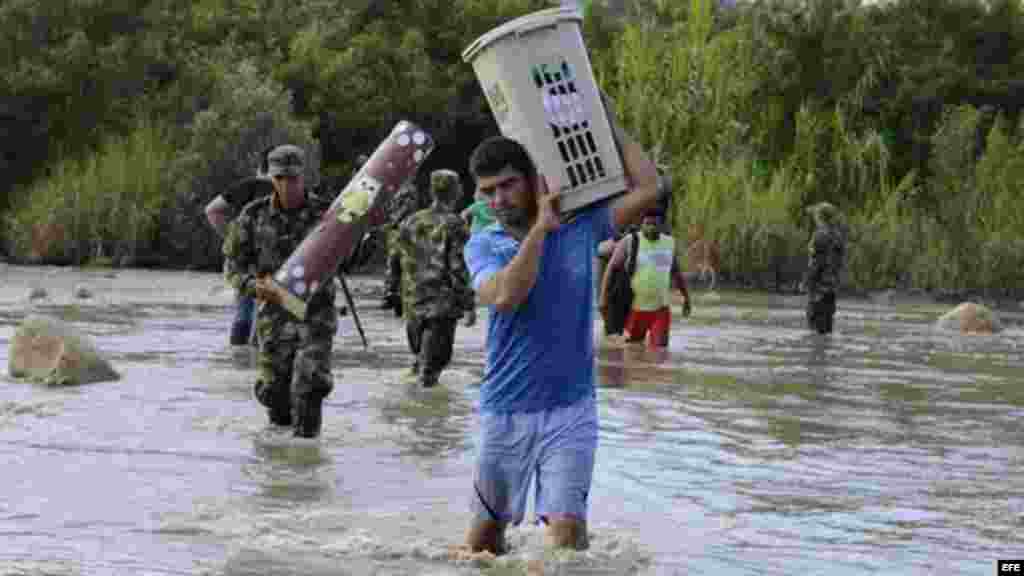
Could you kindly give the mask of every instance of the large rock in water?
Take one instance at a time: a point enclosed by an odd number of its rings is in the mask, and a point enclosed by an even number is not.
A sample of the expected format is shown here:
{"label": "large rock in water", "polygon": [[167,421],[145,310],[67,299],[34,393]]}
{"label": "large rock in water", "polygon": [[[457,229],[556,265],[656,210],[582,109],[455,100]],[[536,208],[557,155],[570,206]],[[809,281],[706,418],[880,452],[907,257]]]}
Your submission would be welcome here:
{"label": "large rock in water", "polygon": [[963,333],[995,333],[1002,330],[1002,326],[997,315],[990,309],[982,305],[970,302],[965,302],[941,316],[937,322],[937,326],[941,329],[955,331]]}
{"label": "large rock in water", "polygon": [[51,385],[76,385],[118,379],[119,375],[88,338],[71,326],[57,319],[36,315],[32,315],[25,318],[16,331],[9,350],[9,374],[15,378],[23,378]]}

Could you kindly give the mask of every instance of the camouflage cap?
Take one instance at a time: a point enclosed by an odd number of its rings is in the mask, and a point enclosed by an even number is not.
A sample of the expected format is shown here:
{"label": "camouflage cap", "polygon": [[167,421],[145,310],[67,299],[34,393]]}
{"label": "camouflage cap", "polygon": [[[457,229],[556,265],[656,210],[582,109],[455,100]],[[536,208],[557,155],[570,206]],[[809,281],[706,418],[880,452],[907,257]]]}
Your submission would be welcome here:
{"label": "camouflage cap", "polygon": [[457,172],[447,169],[439,169],[431,172],[430,177],[430,191],[432,196],[438,200],[451,201],[458,199],[461,195],[461,181]]}
{"label": "camouflage cap", "polygon": [[806,210],[813,216],[829,222],[834,221],[839,212],[834,205],[828,202],[819,202],[808,207]]}
{"label": "camouflage cap", "polygon": [[268,175],[272,176],[285,175],[290,175],[297,176],[303,173],[305,162],[305,155],[302,149],[295,145],[287,144],[276,147],[267,155],[268,171]]}

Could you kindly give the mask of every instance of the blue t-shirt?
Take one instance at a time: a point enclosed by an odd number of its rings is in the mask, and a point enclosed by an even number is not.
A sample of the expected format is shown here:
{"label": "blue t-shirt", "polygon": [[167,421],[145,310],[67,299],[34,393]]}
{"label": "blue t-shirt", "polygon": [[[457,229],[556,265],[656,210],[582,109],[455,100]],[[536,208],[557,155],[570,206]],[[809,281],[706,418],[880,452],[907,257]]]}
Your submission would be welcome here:
{"label": "blue t-shirt", "polygon": [[[531,412],[569,405],[594,392],[593,312],[594,262],[598,242],[613,236],[614,232],[609,201],[605,201],[585,211],[546,236],[536,282],[525,301],[511,312],[499,312],[490,305],[487,345],[487,365],[481,391],[480,410],[493,412]],[[520,249],[520,242],[495,223],[472,236],[465,249],[464,255],[475,291],[494,274],[510,263]]]}

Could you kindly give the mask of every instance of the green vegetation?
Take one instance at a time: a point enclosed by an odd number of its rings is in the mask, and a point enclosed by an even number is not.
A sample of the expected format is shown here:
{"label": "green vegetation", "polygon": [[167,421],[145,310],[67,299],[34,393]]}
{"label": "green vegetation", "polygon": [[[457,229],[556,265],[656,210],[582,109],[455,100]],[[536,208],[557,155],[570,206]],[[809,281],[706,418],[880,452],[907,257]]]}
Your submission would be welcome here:
{"label": "green vegetation", "polygon": [[825,199],[842,208],[851,242],[848,272],[851,285],[858,290],[912,286],[931,290],[982,291],[994,296],[1020,293],[1023,241],[1020,219],[1022,144],[1019,114],[1024,84],[1013,77],[1013,66],[1024,62],[1024,21],[1018,1],[984,3],[952,0],[904,0],[865,7],[852,0],[820,0],[803,3],[777,1],[729,11],[718,10],[711,0],[675,3],[652,0],[642,4],[634,19],[617,27],[595,18],[589,33],[619,38],[619,44],[599,39],[590,45],[609,48],[592,58],[600,83],[615,97],[618,113],[671,171],[677,190],[673,219],[678,238],[695,223],[721,244],[724,275],[742,283],[769,286],[796,282],[804,262],[811,222],[803,207]]}
{"label": "green vegetation", "polygon": [[54,166],[50,174],[19,192],[7,220],[16,251],[61,261],[89,262],[134,261],[140,248],[152,240],[157,230],[157,219],[163,202],[164,184],[161,171],[175,158],[175,150],[168,141],[166,131],[154,125],[142,123],[124,138],[112,138],[102,143],[95,153],[80,160],[67,156]]}
{"label": "green vegetation", "polygon": [[[1015,72],[1024,64],[1024,20],[1018,0],[899,0],[863,6],[856,0],[775,0],[725,9],[712,0],[591,1],[583,28],[595,73],[625,124],[669,171],[676,188],[673,219],[681,243],[694,223],[720,243],[726,280],[763,287],[794,284],[803,268],[810,222],[803,206],[825,199],[842,208],[851,241],[848,275],[855,290],[908,287],[1019,296],[1024,285],[1024,205],[1021,201],[1024,161],[1020,112],[1024,85]],[[0,187],[3,251],[16,260],[78,263],[99,262],[218,268],[219,241],[203,222],[202,207],[230,181],[251,173],[261,148],[286,139],[308,146],[328,192],[346,179],[356,154],[369,151],[402,117],[424,125],[439,143],[427,166],[466,169],[466,155],[482,137],[497,132],[478,84],[460,52],[477,36],[514,17],[551,6],[547,0],[385,0],[339,3],[320,0],[11,0],[0,8],[0,122],[7,137],[0,144],[0,161],[7,177]]]}

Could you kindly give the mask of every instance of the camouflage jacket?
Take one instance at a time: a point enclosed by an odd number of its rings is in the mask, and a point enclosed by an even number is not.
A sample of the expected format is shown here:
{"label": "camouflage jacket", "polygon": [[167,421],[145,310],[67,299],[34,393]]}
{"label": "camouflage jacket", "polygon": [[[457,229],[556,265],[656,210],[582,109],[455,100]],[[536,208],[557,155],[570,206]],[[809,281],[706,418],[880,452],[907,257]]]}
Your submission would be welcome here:
{"label": "camouflage jacket", "polygon": [[809,295],[813,297],[822,294],[837,291],[846,255],[846,240],[842,229],[837,225],[818,225],[808,246],[809,252],[809,264],[804,279],[805,285]]}
{"label": "camouflage jacket", "polygon": [[386,222],[396,226],[408,217],[417,211],[423,208],[419,196],[419,191],[413,182],[409,182],[401,187],[384,205]]}
{"label": "camouflage jacket", "polygon": [[[223,248],[225,258],[224,273],[228,282],[240,292],[250,294],[248,288],[256,277],[275,274],[305,237],[318,223],[329,205],[319,197],[307,192],[306,202],[302,207],[289,211],[283,211],[273,201],[273,196],[260,198],[247,205],[237,219],[230,224]],[[337,317],[334,306],[336,291],[333,279],[325,279],[316,293],[309,299],[305,323],[300,321],[278,305],[260,304],[257,326],[260,337],[292,338],[306,334],[312,327],[318,333],[334,335],[337,323]]]}
{"label": "camouflage jacket", "polygon": [[430,207],[414,213],[399,225],[398,244],[402,275],[402,299],[407,317],[436,317],[459,318],[465,311],[474,309],[475,301],[463,255],[464,246],[468,240],[468,233],[463,220],[457,215],[441,208]]}
{"label": "camouflage jacket", "polygon": [[397,253],[398,229],[402,222],[416,212],[425,208],[421,204],[417,189],[414,183],[409,182],[397,191],[383,206],[383,229],[389,254]]}

